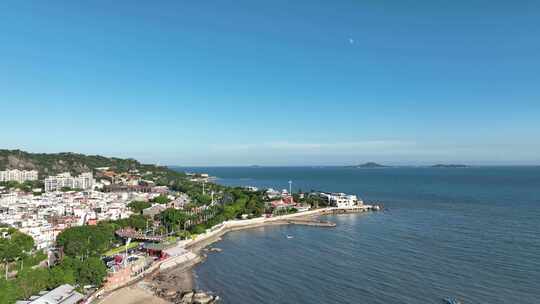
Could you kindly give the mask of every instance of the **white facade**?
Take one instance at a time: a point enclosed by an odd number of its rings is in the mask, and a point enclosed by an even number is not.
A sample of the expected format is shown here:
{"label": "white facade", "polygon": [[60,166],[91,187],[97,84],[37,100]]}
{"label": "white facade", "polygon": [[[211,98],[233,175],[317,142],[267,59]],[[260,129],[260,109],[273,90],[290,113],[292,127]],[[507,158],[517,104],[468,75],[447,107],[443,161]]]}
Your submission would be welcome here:
{"label": "white facade", "polygon": [[38,179],[38,171],[32,170],[21,170],[13,169],[15,170],[10,170],[0,171],[0,182],[15,181],[22,183],[22,182],[27,181],[34,181]]}
{"label": "white facade", "polygon": [[94,185],[94,180],[93,176],[91,172],[83,173],[77,177],[72,177],[70,173],[66,172],[67,173],[62,173],[56,176],[50,176],[45,179],[44,182],[45,191],[47,192],[60,190],[65,187],[76,189],[91,190]]}
{"label": "white facade", "polygon": [[330,193],[332,194],[325,193],[321,193],[321,196],[325,197],[331,205],[332,205],[339,208],[348,208],[363,204],[362,200],[359,200],[356,195],[348,195],[344,193]]}

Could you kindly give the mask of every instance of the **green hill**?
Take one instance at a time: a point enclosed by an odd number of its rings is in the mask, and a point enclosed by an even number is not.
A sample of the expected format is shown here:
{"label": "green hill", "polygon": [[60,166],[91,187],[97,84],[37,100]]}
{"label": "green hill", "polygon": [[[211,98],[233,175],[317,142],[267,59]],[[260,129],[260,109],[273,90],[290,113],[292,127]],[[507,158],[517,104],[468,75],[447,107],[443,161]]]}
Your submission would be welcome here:
{"label": "green hill", "polygon": [[40,176],[52,175],[64,172],[70,172],[73,174],[78,174],[92,170],[101,167],[109,167],[114,170],[121,171],[126,171],[132,169],[151,171],[161,170],[162,171],[169,171],[165,168],[152,165],[145,165],[133,159],[123,159],[111,157],[112,158],[96,155],[86,155],[74,153],[55,153],[51,154],[39,153],[30,153],[19,150],[0,150],[0,170],[10,169],[31,170],[35,170],[39,171]]}

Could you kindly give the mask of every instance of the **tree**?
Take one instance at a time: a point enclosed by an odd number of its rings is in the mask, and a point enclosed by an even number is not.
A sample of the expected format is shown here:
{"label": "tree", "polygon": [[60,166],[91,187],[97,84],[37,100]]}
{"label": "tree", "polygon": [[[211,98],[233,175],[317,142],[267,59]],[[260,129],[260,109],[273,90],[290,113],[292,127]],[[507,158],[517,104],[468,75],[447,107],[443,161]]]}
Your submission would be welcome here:
{"label": "tree", "polygon": [[204,225],[200,224],[195,226],[194,226],[191,231],[192,233],[197,234],[201,234],[206,232],[206,229]]}
{"label": "tree", "polygon": [[76,281],[76,277],[75,270],[67,266],[63,263],[50,269],[50,277],[48,281],[48,288],[51,289],[63,284],[69,284],[74,285]]}
{"label": "tree", "polygon": [[246,204],[245,208],[245,212],[249,214],[253,214],[255,216],[259,216],[263,214],[264,212],[264,203],[257,198],[257,197],[254,196],[250,198],[250,199]]}
{"label": "tree", "polygon": [[34,246],[34,241],[32,237],[16,230],[15,229],[11,235],[11,240],[12,246],[16,246],[18,248],[23,252],[28,252],[32,250]]}
{"label": "tree", "polygon": [[0,277],[0,303],[15,303],[19,297],[18,292],[17,285],[15,281],[13,280],[6,280]]}
{"label": "tree", "polygon": [[48,284],[49,275],[47,269],[40,268],[32,269],[29,268],[18,273],[16,281],[17,285],[20,290],[20,296],[25,299],[42,290],[47,288]]}
{"label": "tree", "polygon": [[189,215],[183,211],[172,208],[168,208],[159,215],[161,223],[166,227],[168,232],[172,231],[176,231],[184,228],[184,224],[190,219]]}
{"label": "tree", "polygon": [[79,270],[77,281],[81,286],[87,285],[100,286],[103,282],[104,278],[107,273],[106,267],[99,257],[91,257],[83,262]]}
{"label": "tree", "polygon": [[152,201],[159,204],[166,204],[170,202],[170,200],[167,196],[163,195],[158,195],[160,196],[155,197]]}
{"label": "tree", "polygon": [[57,245],[63,248],[65,254],[72,257],[78,257],[82,259],[85,259],[91,256],[98,256],[103,252],[108,249],[111,243],[114,239],[114,227],[110,225],[98,225],[96,226],[86,226],[72,227],[65,230],[60,233],[57,238]]}
{"label": "tree", "polygon": [[8,236],[5,238],[0,238],[0,258],[5,266],[5,277],[7,280],[9,269],[9,263],[21,259],[25,257],[27,252],[29,252],[33,249],[34,245],[33,238],[13,228],[9,228],[7,231]]}
{"label": "tree", "polygon": [[0,258],[4,264],[5,272],[5,277],[6,281],[8,279],[9,267],[9,263],[13,261],[19,256],[22,254],[22,251],[18,248],[12,245],[9,239],[1,238],[0,239]]}
{"label": "tree", "polygon": [[117,224],[122,227],[129,227],[134,228],[137,230],[145,230],[148,225],[152,225],[152,220],[142,215],[131,215],[129,218],[116,221]]}
{"label": "tree", "polygon": [[197,205],[207,205],[211,203],[211,199],[212,200],[210,195],[198,193],[196,193],[193,195],[193,199],[199,204]]}
{"label": "tree", "polygon": [[133,201],[129,203],[128,206],[134,213],[142,214],[142,211],[147,208],[151,207],[151,203],[143,201]]}

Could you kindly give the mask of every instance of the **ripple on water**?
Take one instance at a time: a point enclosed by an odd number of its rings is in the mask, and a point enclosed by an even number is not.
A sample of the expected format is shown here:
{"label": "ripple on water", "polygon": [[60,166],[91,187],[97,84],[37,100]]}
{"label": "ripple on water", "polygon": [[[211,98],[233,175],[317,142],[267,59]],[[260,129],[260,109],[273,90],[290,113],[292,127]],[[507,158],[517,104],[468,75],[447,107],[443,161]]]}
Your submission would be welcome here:
{"label": "ripple on water", "polygon": [[[328,219],[337,222],[337,227],[332,229],[294,226],[277,226],[230,233],[225,236],[219,246],[225,251],[211,256],[195,270],[199,287],[217,292],[223,297],[225,303],[296,303],[363,303],[368,304],[439,303],[444,296],[458,297],[466,303],[504,304],[509,303],[532,304],[540,300],[540,224],[539,169],[489,169],[455,170],[405,169],[358,171],[353,170],[280,168],[272,170],[269,178],[263,170],[256,170],[258,176],[249,181],[255,186],[269,186],[279,188],[279,180],[295,180],[297,185],[305,189],[329,189],[357,194],[383,202],[390,210],[382,213],[329,216]],[[213,175],[225,177],[228,173],[207,171]],[[229,174],[241,176],[249,173],[235,171]],[[293,235],[294,239],[286,239],[287,234]]]}

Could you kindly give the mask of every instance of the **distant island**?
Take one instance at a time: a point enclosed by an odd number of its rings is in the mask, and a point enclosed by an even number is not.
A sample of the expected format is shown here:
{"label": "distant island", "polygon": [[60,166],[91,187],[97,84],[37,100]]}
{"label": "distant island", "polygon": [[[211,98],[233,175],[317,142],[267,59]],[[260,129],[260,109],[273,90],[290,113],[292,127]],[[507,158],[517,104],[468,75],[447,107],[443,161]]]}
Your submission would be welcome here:
{"label": "distant island", "polygon": [[373,162],[368,162],[363,164],[351,166],[346,166],[349,168],[380,168],[389,167],[384,165],[383,165]]}
{"label": "distant island", "polygon": [[459,164],[438,164],[431,166],[434,168],[465,168],[469,167],[467,165]]}

